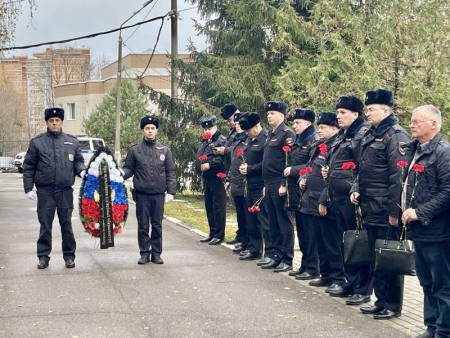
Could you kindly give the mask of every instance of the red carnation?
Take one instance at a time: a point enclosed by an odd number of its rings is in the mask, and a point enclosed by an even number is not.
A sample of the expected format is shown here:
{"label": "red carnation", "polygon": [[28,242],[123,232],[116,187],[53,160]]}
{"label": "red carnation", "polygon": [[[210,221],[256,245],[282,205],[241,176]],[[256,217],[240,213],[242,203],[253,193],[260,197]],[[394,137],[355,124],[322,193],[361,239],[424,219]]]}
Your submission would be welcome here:
{"label": "red carnation", "polygon": [[299,176],[303,176],[306,175],[307,172],[306,169],[300,169],[299,172]]}
{"label": "red carnation", "polygon": [[200,155],[198,159],[201,161],[206,161],[207,159],[207,155],[201,155],[201,157]]}
{"label": "red carnation", "polygon": [[346,162],[345,161],[342,165],[342,169],[345,170],[354,170],[356,168],[356,164],[354,162],[350,161]]}
{"label": "red carnation", "polygon": [[323,155],[327,154],[327,148],[326,144],[323,143],[318,146],[320,153],[321,154]]}
{"label": "red carnation", "polygon": [[405,161],[398,161],[397,164],[397,168],[403,168],[407,167],[408,163]]}
{"label": "red carnation", "polygon": [[285,153],[287,153],[291,152],[291,148],[288,146],[283,146],[282,149]]}
{"label": "red carnation", "polygon": [[308,166],[304,169],[306,170],[306,174],[311,174],[312,172],[312,167]]}
{"label": "red carnation", "polygon": [[205,134],[204,132],[203,139],[204,140],[208,140],[212,138],[212,134],[208,132],[206,132]]}
{"label": "red carnation", "polygon": [[413,165],[412,170],[416,172],[417,173],[423,173],[425,169],[423,165],[417,163]]}
{"label": "red carnation", "polygon": [[248,211],[251,213],[254,213],[255,211],[253,207],[252,205],[252,207],[248,207]]}
{"label": "red carnation", "polygon": [[225,174],[226,173],[220,172],[216,174],[216,176],[222,179],[226,178],[228,176]]}
{"label": "red carnation", "polygon": [[238,149],[236,153],[237,157],[239,157],[243,156],[244,152],[244,150],[242,149]]}

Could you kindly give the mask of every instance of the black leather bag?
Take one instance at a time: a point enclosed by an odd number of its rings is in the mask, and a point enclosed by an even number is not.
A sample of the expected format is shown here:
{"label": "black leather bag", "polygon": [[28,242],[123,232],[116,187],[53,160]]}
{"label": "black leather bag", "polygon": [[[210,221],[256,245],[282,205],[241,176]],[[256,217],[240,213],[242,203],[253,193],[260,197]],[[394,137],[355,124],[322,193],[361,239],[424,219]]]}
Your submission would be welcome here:
{"label": "black leather bag", "polygon": [[344,264],[370,264],[370,253],[369,248],[367,231],[363,229],[359,221],[356,230],[349,230],[345,231],[343,235],[344,253]]}
{"label": "black leather bag", "polygon": [[377,239],[375,243],[375,266],[374,268],[375,272],[390,273],[400,275],[416,276],[415,261],[415,254],[413,242],[406,239],[406,227],[404,226],[399,240],[390,240],[391,225],[389,227],[386,238],[387,239]]}

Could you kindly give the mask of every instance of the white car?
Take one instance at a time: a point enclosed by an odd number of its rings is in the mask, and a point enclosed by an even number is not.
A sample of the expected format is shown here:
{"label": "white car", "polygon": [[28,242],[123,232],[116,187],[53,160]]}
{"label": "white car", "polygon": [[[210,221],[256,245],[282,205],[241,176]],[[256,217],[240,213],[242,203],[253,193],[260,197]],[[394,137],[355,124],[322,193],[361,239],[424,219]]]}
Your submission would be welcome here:
{"label": "white car", "polygon": [[95,152],[95,151],[101,147],[105,147],[105,143],[103,139],[99,138],[85,137],[77,137],[84,160],[85,165],[87,166],[92,156]]}
{"label": "white car", "polygon": [[14,160],[14,165],[18,168],[18,172],[21,173],[23,173],[23,163],[25,158],[26,152],[21,152],[17,154]]}

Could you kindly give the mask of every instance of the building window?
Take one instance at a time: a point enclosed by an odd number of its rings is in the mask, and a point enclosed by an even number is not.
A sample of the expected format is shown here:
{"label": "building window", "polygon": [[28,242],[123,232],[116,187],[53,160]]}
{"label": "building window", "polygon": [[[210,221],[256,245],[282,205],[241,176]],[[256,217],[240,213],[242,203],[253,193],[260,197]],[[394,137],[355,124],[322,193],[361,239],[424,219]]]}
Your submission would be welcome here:
{"label": "building window", "polygon": [[68,120],[75,120],[75,103],[69,103],[67,104],[68,110],[67,114],[68,116]]}

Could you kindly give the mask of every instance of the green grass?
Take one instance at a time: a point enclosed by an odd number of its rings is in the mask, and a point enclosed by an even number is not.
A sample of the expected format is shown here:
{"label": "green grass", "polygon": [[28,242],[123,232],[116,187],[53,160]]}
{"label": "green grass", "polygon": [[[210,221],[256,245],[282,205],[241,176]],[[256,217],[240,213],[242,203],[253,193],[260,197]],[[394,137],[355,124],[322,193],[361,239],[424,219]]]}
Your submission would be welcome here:
{"label": "green grass", "polygon": [[[204,203],[204,195],[202,194],[190,192],[184,192],[186,193],[176,195],[173,202],[165,204],[165,214],[175,218],[187,224],[208,234],[209,230]],[[236,223],[236,214],[234,204],[232,198],[228,196],[227,201],[227,210],[226,215],[227,223],[232,222]],[[225,240],[229,240],[234,238],[238,226],[227,225],[225,231]],[[202,211],[198,211],[194,209],[202,209]]]}

